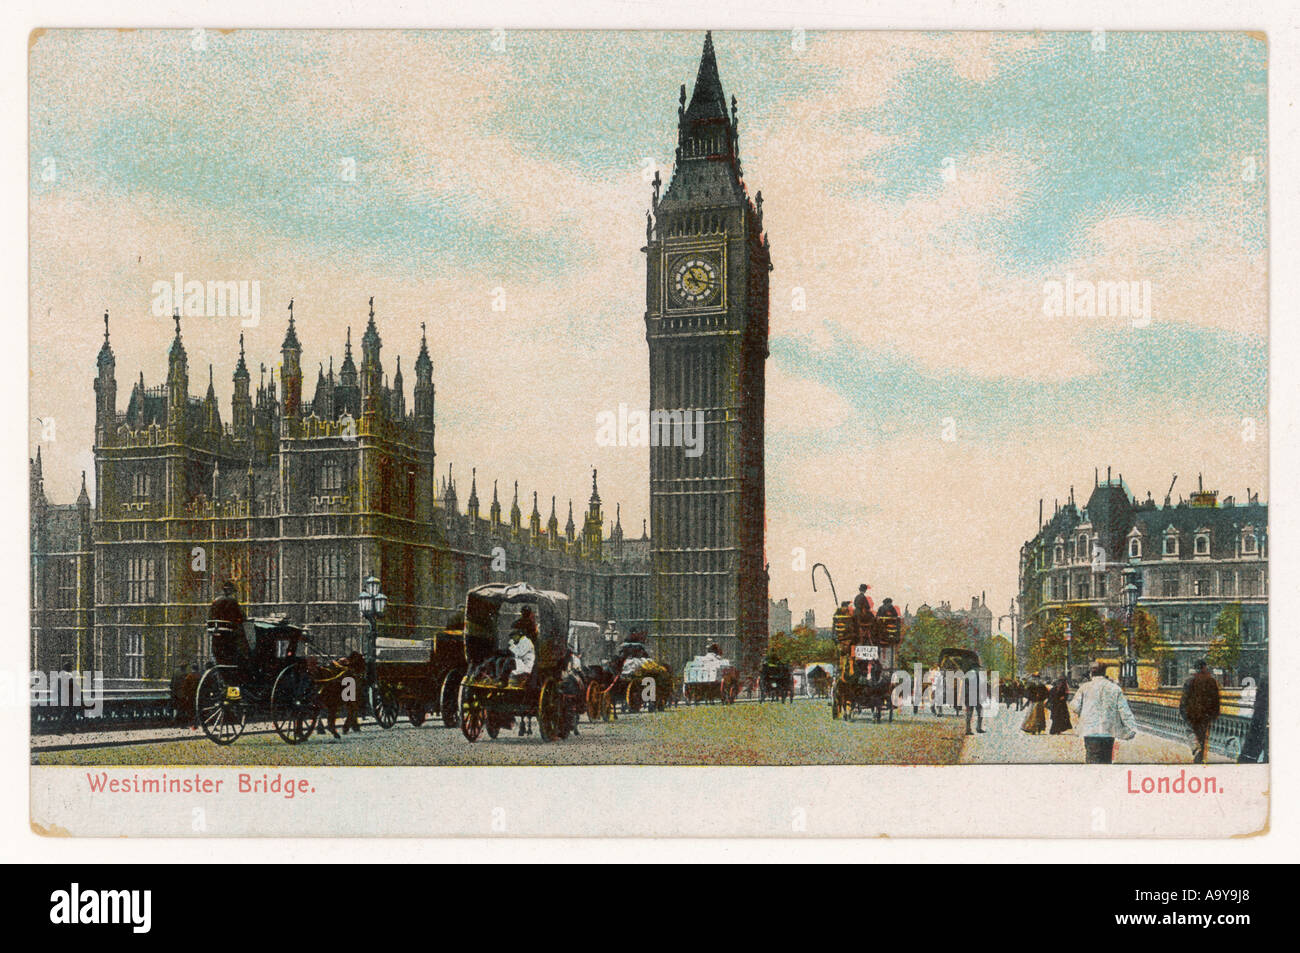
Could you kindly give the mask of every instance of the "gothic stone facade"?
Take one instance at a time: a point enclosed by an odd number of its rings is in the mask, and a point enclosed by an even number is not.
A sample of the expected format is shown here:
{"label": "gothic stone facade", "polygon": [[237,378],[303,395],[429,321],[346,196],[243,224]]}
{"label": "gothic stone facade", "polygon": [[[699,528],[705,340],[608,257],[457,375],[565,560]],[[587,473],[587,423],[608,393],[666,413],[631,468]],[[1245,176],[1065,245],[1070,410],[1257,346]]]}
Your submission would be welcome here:
{"label": "gothic stone facade", "polygon": [[487,519],[479,516],[476,480],[471,480],[467,512],[459,511],[454,478],[435,478],[434,383],[427,345],[422,337],[409,411],[399,357],[391,385],[384,374],[372,302],[359,369],[353,359],[350,331],[339,373],[321,368],[312,401],[303,401],[300,345],[291,313],[281,352],[280,387],[264,376],[253,393],[241,335],[229,424],[222,421],[211,373],[205,398],[190,397],[188,360],[177,317],[166,385],[149,389],[141,376],[119,413],[115,362],[106,327],[95,380],[95,505],[84,491],[75,506],[53,506],[44,498],[40,455],[32,461],[32,666],[98,669],[111,679],[166,680],[178,667],[206,660],[203,626],[208,606],[225,578],[233,579],[249,616],[284,616],[307,625],[328,651],[339,653],[362,644],[363,626],[355,601],[365,576],[377,575],[389,597],[382,635],[427,637],[460,609],[468,587],[492,580],[523,580],[570,594],[573,618],[618,622],[624,631],[647,629],[650,539],[625,540],[619,521],[607,533],[595,476],[580,534],[571,516],[561,533],[552,499],[550,519],[543,528],[535,500],[527,526],[518,507],[518,487],[507,523],[495,494]]}
{"label": "gothic stone facade", "polygon": [[1156,619],[1161,637],[1173,651],[1161,662],[1161,684],[1180,685],[1196,659],[1205,656],[1218,614],[1229,605],[1240,604],[1243,651],[1235,675],[1259,678],[1267,672],[1268,620],[1268,565],[1267,504],[1259,504],[1257,493],[1238,503],[1232,496],[1220,502],[1215,491],[1197,490],[1189,500],[1158,506],[1149,494],[1143,502],[1131,497],[1120,481],[1109,480],[1097,482],[1085,507],[1079,509],[1071,497],[1020,550],[1021,648],[1031,644],[1054,615],[1067,605],[1089,605],[1107,618],[1120,618],[1126,568],[1134,569],[1140,607]]}
{"label": "gothic stone facade", "polygon": [[677,667],[714,640],[747,671],[755,671],[766,643],[768,598],[764,548],[764,375],[768,346],[768,287],[771,251],[762,226],[762,199],[750,200],[741,174],[735,100],[729,109],[719,78],[711,36],[707,36],[690,104],[681,86],[678,137],[673,177],[662,197],[657,176],[647,226],[646,336],[649,348],[651,425],[701,411],[704,415],[704,451],[694,458],[664,438],[650,452],[651,560],[651,627],[657,653]]}

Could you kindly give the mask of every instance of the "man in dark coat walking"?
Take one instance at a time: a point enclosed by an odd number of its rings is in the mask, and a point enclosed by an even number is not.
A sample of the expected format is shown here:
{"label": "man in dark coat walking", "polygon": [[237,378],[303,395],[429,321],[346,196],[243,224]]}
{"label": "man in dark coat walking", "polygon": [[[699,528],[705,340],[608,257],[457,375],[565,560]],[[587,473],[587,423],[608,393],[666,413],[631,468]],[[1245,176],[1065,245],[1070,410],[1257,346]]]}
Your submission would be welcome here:
{"label": "man in dark coat walking", "polygon": [[1193,753],[1193,763],[1208,763],[1209,749],[1209,736],[1214,720],[1220,715],[1220,693],[1218,683],[1208,670],[1206,660],[1197,661],[1194,673],[1184,684],[1180,706],[1182,716],[1192,731],[1195,738]]}

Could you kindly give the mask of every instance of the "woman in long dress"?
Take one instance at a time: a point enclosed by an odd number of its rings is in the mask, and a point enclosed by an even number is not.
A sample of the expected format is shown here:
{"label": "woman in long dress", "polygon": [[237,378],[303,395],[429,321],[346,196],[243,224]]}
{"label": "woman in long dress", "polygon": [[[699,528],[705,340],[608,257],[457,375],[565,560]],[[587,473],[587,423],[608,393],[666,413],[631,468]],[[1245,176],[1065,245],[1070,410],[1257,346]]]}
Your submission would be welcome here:
{"label": "woman in long dress", "polygon": [[1048,693],[1047,706],[1051,716],[1051,723],[1050,734],[1059,734],[1067,731],[1072,727],[1069,714],[1068,703],[1070,691],[1067,680],[1061,676]]}
{"label": "woman in long dress", "polygon": [[1036,735],[1041,733],[1046,729],[1045,703],[1047,696],[1046,686],[1036,676],[1031,679],[1026,692],[1029,705],[1029,711],[1022,725],[1022,731]]}

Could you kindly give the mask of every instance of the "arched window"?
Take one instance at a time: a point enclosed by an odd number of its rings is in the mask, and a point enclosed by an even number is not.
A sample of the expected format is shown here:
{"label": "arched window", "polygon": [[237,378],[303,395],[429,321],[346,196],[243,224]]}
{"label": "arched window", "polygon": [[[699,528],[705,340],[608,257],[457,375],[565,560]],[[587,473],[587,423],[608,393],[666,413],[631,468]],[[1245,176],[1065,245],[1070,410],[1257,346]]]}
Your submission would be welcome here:
{"label": "arched window", "polygon": [[1141,540],[1140,537],[1135,536],[1130,539],[1129,544],[1128,554],[1130,558],[1140,558],[1142,554]]}

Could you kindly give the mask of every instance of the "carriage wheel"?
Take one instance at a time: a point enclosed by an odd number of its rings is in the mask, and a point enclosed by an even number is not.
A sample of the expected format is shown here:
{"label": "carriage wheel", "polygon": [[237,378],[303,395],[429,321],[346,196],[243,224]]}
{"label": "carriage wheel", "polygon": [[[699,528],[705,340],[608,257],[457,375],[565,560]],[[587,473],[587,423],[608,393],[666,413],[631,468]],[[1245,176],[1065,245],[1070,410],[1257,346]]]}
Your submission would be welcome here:
{"label": "carriage wheel", "polygon": [[273,685],[270,700],[272,720],[276,732],[287,744],[298,744],[308,739],[315,729],[320,711],[317,687],[308,674],[299,665],[291,665],[284,668],[277,676]]}
{"label": "carriage wheel", "polygon": [[560,708],[560,695],[558,683],[553,678],[548,678],[543,683],[539,693],[537,712],[539,732],[543,740],[547,742],[558,740],[562,715]]}
{"label": "carriage wheel", "polygon": [[585,697],[587,715],[590,721],[597,721],[601,716],[601,705],[600,698],[602,694],[601,687],[597,684],[593,682],[587,685]]}
{"label": "carriage wheel", "polygon": [[414,700],[407,705],[407,716],[409,721],[413,726],[418,727],[422,725],[426,718],[426,707],[423,700]]}
{"label": "carriage wheel", "polygon": [[455,728],[459,726],[460,700],[460,687],[464,672],[459,669],[452,669],[444,678],[439,694],[441,715],[444,727]]}
{"label": "carriage wheel", "polygon": [[204,733],[210,740],[219,745],[230,745],[243,733],[247,714],[243,701],[228,699],[227,682],[216,667],[204,672],[196,691],[196,715]]}
{"label": "carriage wheel", "polygon": [[396,691],[391,685],[381,683],[371,688],[371,700],[372,712],[377,723],[384,729],[389,729],[396,725],[399,715],[399,708]]}
{"label": "carriage wheel", "polygon": [[483,706],[472,689],[462,684],[459,689],[459,724],[465,738],[471,743],[475,741],[481,736],[486,718]]}
{"label": "carriage wheel", "polygon": [[628,681],[625,694],[625,710],[629,712],[636,712],[640,711],[640,706],[639,679],[635,678]]}

